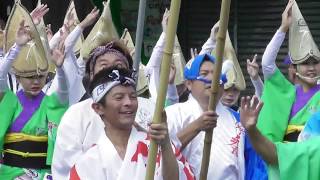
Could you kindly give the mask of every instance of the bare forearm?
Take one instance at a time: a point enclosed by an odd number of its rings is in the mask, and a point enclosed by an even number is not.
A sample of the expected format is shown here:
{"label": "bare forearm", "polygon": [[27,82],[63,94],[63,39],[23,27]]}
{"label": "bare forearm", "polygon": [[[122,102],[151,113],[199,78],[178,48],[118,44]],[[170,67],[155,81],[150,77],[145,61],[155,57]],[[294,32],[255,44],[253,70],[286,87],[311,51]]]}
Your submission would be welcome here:
{"label": "bare forearm", "polygon": [[254,128],[251,129],[253,130],[247,131],[250,139],[251,143],[256,151],[257,151],[267,163],[271,165],[275,165],[278,164],[278,160],[276,148],[274,144],[260,133],[260,132],[256,127]]}
{"label": "bare forearm", "polygon": [[197,122],[195,121],[191,123],[185,128],[179,132],[178,131],[177,136],[181,143],[181,151],[185,150],[184,149],[192,140],[193,139],[197,136],[200,131],[198,129]]}
{"label": "bare forearm", "polygon": [[168,142],[163,145],[161,145],[162,155],[162,170],[163,178],[164,180],[179,179],[179,170],[177,161],[174,153],[172,149],[170,141],[168,139]]}

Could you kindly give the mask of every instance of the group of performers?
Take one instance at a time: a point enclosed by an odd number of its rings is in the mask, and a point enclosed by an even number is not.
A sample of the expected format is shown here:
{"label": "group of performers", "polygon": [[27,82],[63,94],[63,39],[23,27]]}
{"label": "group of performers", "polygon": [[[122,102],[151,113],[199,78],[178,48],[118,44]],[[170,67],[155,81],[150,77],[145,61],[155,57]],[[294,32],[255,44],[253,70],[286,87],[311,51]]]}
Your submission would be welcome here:
{"label": "group of performers", "polygon": [[[102,12],[95,7],[82,22],[78,20],[72,0],[68,9],[63,26],[54,35],[49,25],[45,25],[42,18],[50,10],[47,6],[40,3],[30,14],[19,1],[15,3],[5,27],[0,34],[0,180],[38,180],[42,179],[73,180],[94,180],[98,179],[115,180],[140,180],[145,178],[148,154],[150,153],[150,142],[154,141],[158,147],[154,179],[165,180],[190,180],[199,179],[206,131],[213,128],[212,144],[207,179],[214,180],[256,180],[260,179],[301,180],[320,180],[320,52],[300,11],[297,2],[289,0],[282,14],[282,21],[264,52],[261,63],[263,78],[259,77],[259,65],[256,55],[247,60],[247,72],[255,89],[255,95],[240,98],[240,93],[246,89],[246,83],[228,33],[226,37],[216,110],[208,110],[211,84],[217,61],[215,56],[219,23],[212,27],[210,35],[199,53],[192,50],[191,59],[185,63],[177,36],[175,40],[165,106],[160,123],[151,123],[160,85],[161,63],[167,36],[166,31],[171,12],[167,10],[163,14],[162,27],[163,31],[155,45],[147,66],[140,63],[138,76],[133,68],[135,48],[129,32],[125,30],[122,36],[118,34],[112,19],[109,1],[104,2]],[[285,77],[276,64],[277,55],[286,36],[289,31],[289,51],[284,63],[288,63],[289,76]],[[88,36],[84,39],[82,32],[90,25],[94,25]]]}

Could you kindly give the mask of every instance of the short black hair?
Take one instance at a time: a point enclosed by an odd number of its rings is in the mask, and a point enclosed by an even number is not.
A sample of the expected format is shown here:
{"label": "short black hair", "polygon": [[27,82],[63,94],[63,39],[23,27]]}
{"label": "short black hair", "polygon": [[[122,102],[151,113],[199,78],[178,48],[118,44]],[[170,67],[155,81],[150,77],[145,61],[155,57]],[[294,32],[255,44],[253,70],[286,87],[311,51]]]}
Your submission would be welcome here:
{"label": "short black hair", "polygon": [[[118,40],[113,40],[115,41],[108,42],[104,44],[103,44],[99,46],[104,46],[108,44],[111,44],[111,48],[118,50],[121,53],[125,56],[128,62],[129,68],[131,71],[133,67],[133,60],[128,49],[127,48],[122,42]],[[92,70],[91,68],[90,70],[91,57],[89,57],[88,61],[86,63],[85,73],[89,76]],[[90,54],[92,54],[92,52],[96,49],[93,49]]]}
{"label": "short black hair", "polygon": [[[118,70],[120,76],[122,76],[132,78],[133,71],[128,69],[115,66],[114,66],[107,68],[103,69],[96,74],[93,78],[89,85],[89,91],[92,96],[92,92],[98,85],[112,81],[113,79],[110,77],[109,76],[112,72],[114,70]],[[103,97],[99,103],[100,103],[104,105],[105,104],[104,99]]]}

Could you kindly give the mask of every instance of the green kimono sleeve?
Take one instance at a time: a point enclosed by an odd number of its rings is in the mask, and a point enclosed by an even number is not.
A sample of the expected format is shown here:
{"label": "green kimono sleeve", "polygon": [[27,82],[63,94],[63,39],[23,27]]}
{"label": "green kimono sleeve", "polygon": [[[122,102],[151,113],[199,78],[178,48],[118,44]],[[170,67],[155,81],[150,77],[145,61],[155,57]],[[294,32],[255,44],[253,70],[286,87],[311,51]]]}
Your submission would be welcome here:
{"label": "green kimono sleeve", "polygon": [[0,118],[0,152],[3,150],[4,138],[6,134],[8,129],[15,118],[19,115],[22,110],[22,109],[15,94],[8,90],[9,91],[6,91],[3,98],[0,102],[0,113],[1,111]]}
{"label": "green kimono sleeve", "polygon": [[273,167],[269,169],[269,174],[273,175],[273,177],[269,176],[270,180],[276,179],[287,180],[320,180],[320,137],[315,137],[303,142],[285,143],[276,143],[276,147],[278,155],[278,167],[273,166]]}
{"label": "green kimono sleeve", "polygon": [[295,88],[283,75],[278,68],[275,73],[269,78],[265,80],[265,83],[262,98],[264,105],[260,113],[259,112],[258,122],[257,126],[263,135],[273,142],[282,142],[288,125],[288,122],[292,105],[295,102],[296,90]]}
{"label": "green kimono sleeve", "polygon": [[63,115],[67,109],[68,108],[68,104],[61,104],[57,95],[55,94],[57,93],[53,93],[52,95],[47,97],[46,100],[47,112],[46,112],[48,120],[48,143],[47,160],[47,164],[51,166],[53,153],[54,149],[54,146],[56,138],[57,130],[58,126]]}

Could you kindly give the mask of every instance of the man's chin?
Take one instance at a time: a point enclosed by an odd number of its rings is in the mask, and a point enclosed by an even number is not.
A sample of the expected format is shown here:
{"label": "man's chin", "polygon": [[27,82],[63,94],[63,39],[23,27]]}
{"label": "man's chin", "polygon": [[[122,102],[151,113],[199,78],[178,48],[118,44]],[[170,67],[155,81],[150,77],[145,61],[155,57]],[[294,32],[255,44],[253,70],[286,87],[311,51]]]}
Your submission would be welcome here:
{"label": "man's chin", "polygon": [[225,106],[231,107],[233,105],[232,102],[228,102],[222,101],[222,104]]}

